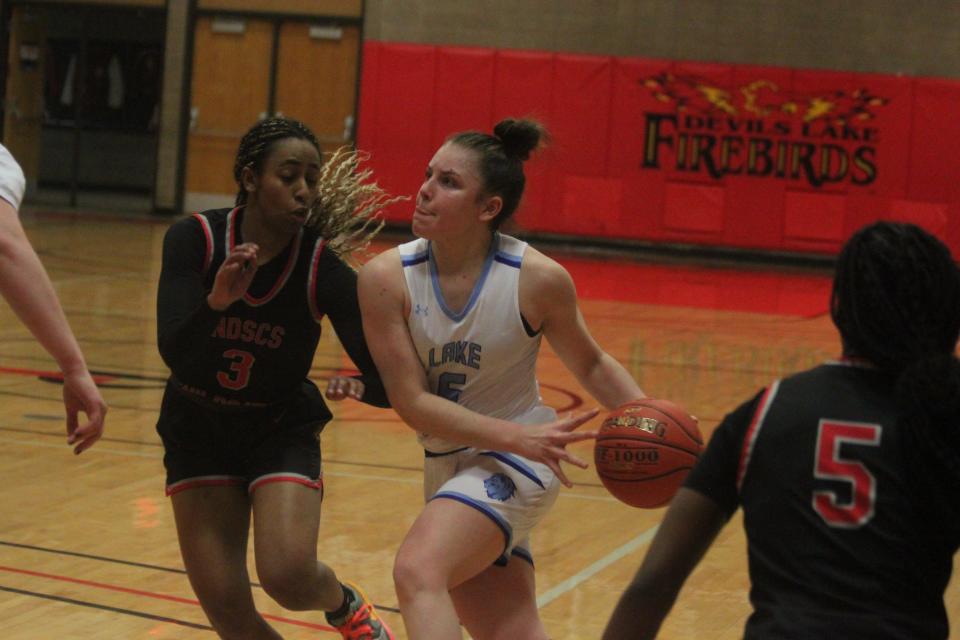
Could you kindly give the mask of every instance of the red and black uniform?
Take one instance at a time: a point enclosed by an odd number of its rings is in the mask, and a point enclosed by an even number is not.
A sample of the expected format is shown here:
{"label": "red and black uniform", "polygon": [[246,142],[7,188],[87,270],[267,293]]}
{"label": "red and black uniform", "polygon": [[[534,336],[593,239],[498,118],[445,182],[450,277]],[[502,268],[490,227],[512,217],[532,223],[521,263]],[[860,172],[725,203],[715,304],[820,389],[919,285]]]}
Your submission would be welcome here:
{"label": "red and black uniform", "polygon": [[198,485],[243,483],[252,489],[264,481],[289,480],[320,487],[320,462],[316,436],[332,416],[316,386],[307,379],[321,332],[320,319],[327,314],[347,352],[359,369],[366,388],[363,401],[381,407],[388,406],[386,395],[363,337],[355,272],[329,249],[316,231],[302,228],[281,254],[259,268],[245,296],[222,312],[211,309],[206,301],[219,268],[232,248],[244,241],[240,236],[243,207],[208,211],[173,223],[165,236],[158,296],[158,340],[160,353],[171,371],[157,427],[166,447],[167,493]]}
{"label": "red and black uniform", "polygon": [[910,463],[894,397],[894,378],[878,370],[845,362],[827,364],[776,382],[726,417],[714,433],[704,455],[689,476],[685,485],[714,500],[729,516],[742,505],[748,546],[753,612],[746,624],[745,638],[901,639],[906,640],[945,639],[949,633],[943,598],[960,538],[953,527],[946,527],[933,516],[916,480],[919,471]]}

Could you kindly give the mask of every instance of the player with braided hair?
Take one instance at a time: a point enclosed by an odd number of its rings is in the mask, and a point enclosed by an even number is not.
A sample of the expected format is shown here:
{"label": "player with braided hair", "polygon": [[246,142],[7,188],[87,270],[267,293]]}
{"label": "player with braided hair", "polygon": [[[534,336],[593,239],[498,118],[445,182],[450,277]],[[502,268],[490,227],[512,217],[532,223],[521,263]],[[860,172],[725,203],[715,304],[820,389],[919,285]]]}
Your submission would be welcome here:
{"label": "player with braided hair", "polygon": [[862,228],[848,240],[837,259],[830,313],[842,340],[843,358],[775,382],[725,418],[714,433],[706,451],[671,504],[640,569],[621,598],[603,636],[604,640],[653,639],[685,580],[738,506],[742,507],[747,538],[753,612],[746,623],[745,638],[869,638],[873,640],[944,640],[950,633],[943,599],[960,539],[960,368],[955,352],[960,330],[960,272],[946,245],[915,225],[880,221]]}
{"label": "player with braided hair", "polygon": [[562,266],[519,240],[496,230],[516,211],[524,188],[523,164],[545,136],[543,128],[530,120],[503,120],[489,133],[467,132],[451,135],[433,156],[417,196],[412,228],[418,239],[376,256],[361,269],[359,285],[364,329],[394,409],[416,431],[425,450],[425,506],[401,545],[394,567],[394,580],[406,629],[411,640],[446,640],[461,637],[461,622],[475,639],[506,638],[544,640],[547,636],[537,611],[529,534],[554,503],[561,483],[570,484],[559,463],[585,464],[564,447],[596,434],[573,431],[597,411],[561,419],[541,401],[535,371],[542,336],[547,338],[560,358],[589,392],[609,409],[644,395],[628,372],[593,340],[579,313],[573,281]]}
{"label": "player with braided hair", "polygon": [[323,490],[318,435],[332,416],[315,385],[308,378],[324,315],[329,317],[340,341],[363,375],[353,378],[334,376],[327,385],[326,398],[336,400],[351,397],[380,407],[389,405],[363,336],[356,291],[356,273],[346,262],[350,252],[362,248],[376,230],[377,211],[391,201],[357,166],[357,154],[339,151],[324,166],[318,141],[306,126],[295,120],[280,117],[261,120],[241,140],[233,174],[239,187],[235,207],[206,211],[175,222],[166,233],[158,296],[158,339],[160,352],[171,371],[157,426],[165,447],[166,491],[172,501],[182,556],[192,585],[215,630],[222,638],[275,639],[280,637],[255,610],[246,563],[247,538],[252,515],[258,576],[266,592],[288,610],[326,610],[327,619],[346,639],[383,640],[394,637],[358,587],[341,583],[332,569],[317,559],[316,548]]}

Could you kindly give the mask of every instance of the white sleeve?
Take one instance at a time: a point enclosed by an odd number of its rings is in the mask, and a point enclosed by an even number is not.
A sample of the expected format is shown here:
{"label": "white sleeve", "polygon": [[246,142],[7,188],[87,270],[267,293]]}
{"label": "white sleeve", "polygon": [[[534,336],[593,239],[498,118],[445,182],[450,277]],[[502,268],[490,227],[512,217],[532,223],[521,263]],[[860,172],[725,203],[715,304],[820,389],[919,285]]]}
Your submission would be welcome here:
{"label": "white sleeve", "polygon": [[0,144],[0,197],[11,203],[18,211],[25,191],[25,176],[20,166],[16,160],[2,144]]}

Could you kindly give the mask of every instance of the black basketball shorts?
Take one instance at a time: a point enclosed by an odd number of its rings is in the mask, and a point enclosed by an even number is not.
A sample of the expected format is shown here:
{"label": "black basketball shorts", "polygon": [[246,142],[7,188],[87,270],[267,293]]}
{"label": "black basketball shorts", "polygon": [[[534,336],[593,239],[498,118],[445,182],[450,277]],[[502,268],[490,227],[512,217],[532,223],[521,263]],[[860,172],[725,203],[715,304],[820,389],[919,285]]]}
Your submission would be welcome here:
{"label": "black basketball shorts", "polygon": [[243,486],[251,493],[258,487],[271,482],[296,482],[322,491],[322,478],[319,434],[331,415],[315,385],[306,381],[297,393],[288,401],[272,407],[231,411],[220,411],[201,405],[185,396],[169,383],[164,393],[157,428],[165,449],[166,491],[167,496],[196,487],[223,486]]}

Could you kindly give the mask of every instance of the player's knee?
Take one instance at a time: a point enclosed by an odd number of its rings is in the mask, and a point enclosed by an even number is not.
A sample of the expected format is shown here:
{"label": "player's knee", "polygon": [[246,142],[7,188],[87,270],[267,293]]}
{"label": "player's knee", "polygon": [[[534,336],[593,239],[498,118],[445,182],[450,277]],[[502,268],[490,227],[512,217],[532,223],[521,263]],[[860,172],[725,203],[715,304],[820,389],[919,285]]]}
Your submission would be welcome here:
{"label": "player's knee", "polygon": [[393,570],[393,576],[395,587],[400,598],[405,599],[418,592],[438,588],[446,589],[444,578],[435,569],[429,558],[424,557],[414,548],[402,546],[395,559]]}
{"label": "player's knee", "polygon": [[289,610],[296,611],[311,609],[315,607],[314,596],[311,590],[316,583],[316,573],[309,563],[303,562],[272,562],[262,567],[258,565],[258,573],[261,585],[266,593],[281,606]]}

